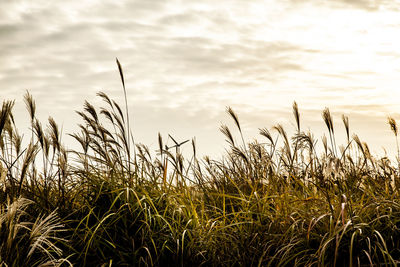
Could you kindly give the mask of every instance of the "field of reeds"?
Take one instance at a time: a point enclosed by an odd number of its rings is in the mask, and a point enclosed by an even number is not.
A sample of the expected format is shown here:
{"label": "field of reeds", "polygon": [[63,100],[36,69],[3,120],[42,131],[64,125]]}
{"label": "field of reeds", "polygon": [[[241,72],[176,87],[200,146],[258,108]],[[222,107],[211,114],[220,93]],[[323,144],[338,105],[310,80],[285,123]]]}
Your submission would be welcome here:
{"label": "field of reeds", "polygon": [[[327,128],[327,138],[323,137],[318,148],[316,139],[311,133],[302,131],[299,110],[295,102],[293,106],[295,134],[290,138],[281,125],[260,129],[260,141],[248,142],[243,138],[239,117],[230,107],[226,111],[236,125],[234,130],[222,125],[220,129],[230,146],[219,159],[197,158],[195,141],[184,143],[193,148],[191,156],[183,158],[178,142],[169,148],[159,134],[159,150],[151,151],[144,145],[135,143],[129,124],[129,111],[102,93],[97,94],[103,101],[103,106],[97,108],[86,101],[80,115],[79,132],[70,134],[81,148],[71,151],[61,142],[62,134],[52,117],[44,125],[36,118],[36,103],[28,92],[24,97],[31,123],[29,139],[24,141],[16,128],[12,110],[14,102],[4,100],[0,113],[0,266],[362,266],[397,265],[400,261],[400,188],[399,163],[371,155],[368,145],[350,133],[348,117],[342,116],[348,142],[336,145],[334,124],[328,108],[321,113]],[[389,117],[388,124],[395,136],[393,140],[396,145],[398,132],[396,121]],[[123,70],[119,68],[125,94]]]}

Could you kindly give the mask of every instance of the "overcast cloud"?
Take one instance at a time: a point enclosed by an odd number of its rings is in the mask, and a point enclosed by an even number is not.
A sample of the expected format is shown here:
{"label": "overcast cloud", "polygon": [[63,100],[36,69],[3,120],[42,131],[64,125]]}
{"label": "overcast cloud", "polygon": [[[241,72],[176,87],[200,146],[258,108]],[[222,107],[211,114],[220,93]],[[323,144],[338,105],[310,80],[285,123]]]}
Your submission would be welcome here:
{"label": "overcast cloud", "polygon": [[327,105],[335,116],[338,129],[340,115],[344,113],[349,116],[352,129],[371,145],[377,153],[382,153],[381,146],[388,148],[393,144],[385,116],[392,115],[399,120],[400,78],[400,21],[398,1],[344,0],[270,0],[262,1],[230,0],[184,1],[172,0],[98,1],[0,0],[0,99],[17,99],[17,105],[15,109],[17,120],[24,122],[25,113],[22,97],[27,88],[36,99],[40,114],[44,119],[51,115],[64,126],[65,133],[73,131],[78,118],[72,111],[80,109],[85,99],[97,104],[96,92],[103,91],[121,103],[123,94],[115,61],[117,56],[124,67],[129,97],[129,106],[133,117],[134,133],[138,140],[149,145],[155,144],[159,130],[164,136],[170,133],[181,139],[196,137],[202,154],[218,154],[224,145],[223,138],[218,130],[220,123],[230,121],[224,113],[226,106],[232,106],[239,115],[249,138],[255,138],[258,127],[270,127],[279,122],[292,128],[291,105],[295,99],[299,104],[305,128],[310,128],[319,136],[324,132],[321,110]]}

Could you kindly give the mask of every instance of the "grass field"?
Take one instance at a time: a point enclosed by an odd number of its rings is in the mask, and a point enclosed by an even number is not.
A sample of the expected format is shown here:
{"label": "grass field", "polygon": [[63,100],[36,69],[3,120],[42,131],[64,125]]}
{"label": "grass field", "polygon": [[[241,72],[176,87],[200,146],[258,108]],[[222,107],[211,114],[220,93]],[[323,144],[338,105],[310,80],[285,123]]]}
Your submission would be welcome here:
{"label": "grass field", "polygon": [[[228,107],[227,112],[237,126],[233,130],[223,125],[220,129],[230,147],[219,159],[197,158],[194,140],[192,157],[183,158],[178,145],[168,148],[159,134],[159,149],[156,155],[144,145],[135,143],[129,124],[129,111],[102,93],[97,94],[103,101],[103,107],[97,108],[86,102],[80,114],[79,131],[71,135],[82,148],[70,151],[61,141],[62,132],[51,117],[44,127],[36,117],[36,104],[28,92],[24,97],[31,121],[28,145],[24,146],[12,114],[13,102],[4,100],[0,116],[0,266],[248,266],[362,266],[395,265],[400,262],[400,191],[399,162],[373,156],[367,145],[356,136],[350,136],[349,119],[343,116],[347,139],[345,144],[337,145],[332,118],[328,109],[321,113],[327,127],[328,137],[321,140],[322,146],[317,149],[315,137],[309,132],[303,132],[297,104],[292,105],[296,131],[290,138],[282,126],[277,125],[271,129],[260,129],[260,141],[248,143],[244,140],[238,116]],[[394,133],[393,143],[397,144],[398,129],[394,119],[388,117],[388,125]],[[122,68],[118,64],[120,72],[126,97]],[[240,136],[239,141],[235,140],[234,135]]]}

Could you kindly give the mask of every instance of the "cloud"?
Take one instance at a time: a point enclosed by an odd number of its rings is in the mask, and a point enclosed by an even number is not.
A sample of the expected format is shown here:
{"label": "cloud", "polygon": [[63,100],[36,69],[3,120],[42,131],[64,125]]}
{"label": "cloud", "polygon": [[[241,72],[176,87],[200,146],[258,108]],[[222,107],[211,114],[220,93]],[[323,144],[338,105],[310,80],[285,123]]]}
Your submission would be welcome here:
{"label": "cloud", "polygon": [[[79,109],[86,98],[96,103],[95,92],[102,90],[118,101],[122,101],[122,91],[114,57],[119,58],[123,66],[128,90],[130,108],[134,111],[143,130],[141,137],[146,138],[146,132],[156,131],[159,126],[167,132],[175,127],[189,135],[201,132],[206,124],[212,121],[217,125],[222,120],[225,106],[230,105],[238,110],[250,128],[255,129],[267,121],[275,122],[289,118],[293,99],[302,104],[313,126],[324,106],[336,107],[338,111],[361,113],[369,109],[384,112],[388,106],[392,107],[396,95],[388,97],[395,83],[395,70],[389,70],[400,54],[396,52],[399,42],[392,39],[400,21],[385,11],[399,8],[391,1],[374,2],[361,0],[345,1],[298,0],[272,1],[267,5],[261,1],[200,1],[188,0],[183,4],[176,0],[92,1],[71,0],[67,2],[43,0],[33,1],[16,0],[0,2],[0,87],[2,97],[20,99],[28,88],[41,105],[42,114],[51,114],[70,125],[75,117],[65,115],[66,111]],[[351,13],[347,9],[355,9],[361,12]],[[210,139],[212,135],[209,131],[205,136]],[[18,114],[22,114],[22,108],[17,108]]]}
{"label": "cloud", "polygon": [[400,6],[396,1],[392,1],[386,0],[380,1],[360,0],[341,0],[342,3],[350,7],[364,9],[371,11],[376,11],[380,9],[398,9]]}
{"label": "cloud", "polygon": [[307,4],[312,5],[327,6],[332,8],[341,9],[345,8],[352,9],[358,9],[367,11],[371,12],[375,12],[381,10],[388,10],[397,11],[400,9],[400,5],[397,1],[385,0],[328,0],[287,0],[293,4]]}

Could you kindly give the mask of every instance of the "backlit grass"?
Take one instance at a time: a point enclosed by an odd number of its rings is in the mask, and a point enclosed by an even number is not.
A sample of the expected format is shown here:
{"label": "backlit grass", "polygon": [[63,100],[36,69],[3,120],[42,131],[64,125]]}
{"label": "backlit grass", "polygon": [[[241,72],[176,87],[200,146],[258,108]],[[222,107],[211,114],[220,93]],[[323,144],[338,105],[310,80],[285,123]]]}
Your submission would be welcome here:
{"label": "backlit grass", "polygon": [[[13,101],[3,100],[0,117],[0,266],[263,266],[362,266],[395,265],[400,261],[400,228],[399,162],[373,156],[367,145],[356,136],[350,136],[349,118],[342,116],[347,138],[346,144],[336,145],[334,122],[327,108],[321,114],[327,128],[327,138],[322,137],[322,147],[317,147],[317,140],[312,133],[303,131],[298,106],[294,102],[293,111],[296,128],[293,136],[289,137],[281,125],[260,129],[260,141],[248,142],[243,138],[239,117],[230,107],[227,112],[237,127],[231,130],[223,124],[220,129],[230,147],[219,159],[197,158],[194,140],[192,157],[184,158],[179,149],[181,144],[166,147],[160,134],[157,153],[134,141],[129,124],[129,112],[102,92],[98,94],[104,105],[98,109],[86,101],[80,114],[79,131],[71,135],[80,146],[79,150],[69,150],[61,141],[62,135],[56,123],[51,117],[45,126],[36,118],[36,105],[31,95],[26,93],[25,100],[31,121],[29,141],[24,143],[16,127],[12,113]],[[388,122],[397,142],[398,131],[395,119],[389,118]],[[125,83],[121,66],[118,64],[126,99]],[[235,132],[240,135],[239,142],[233,138]]]}

